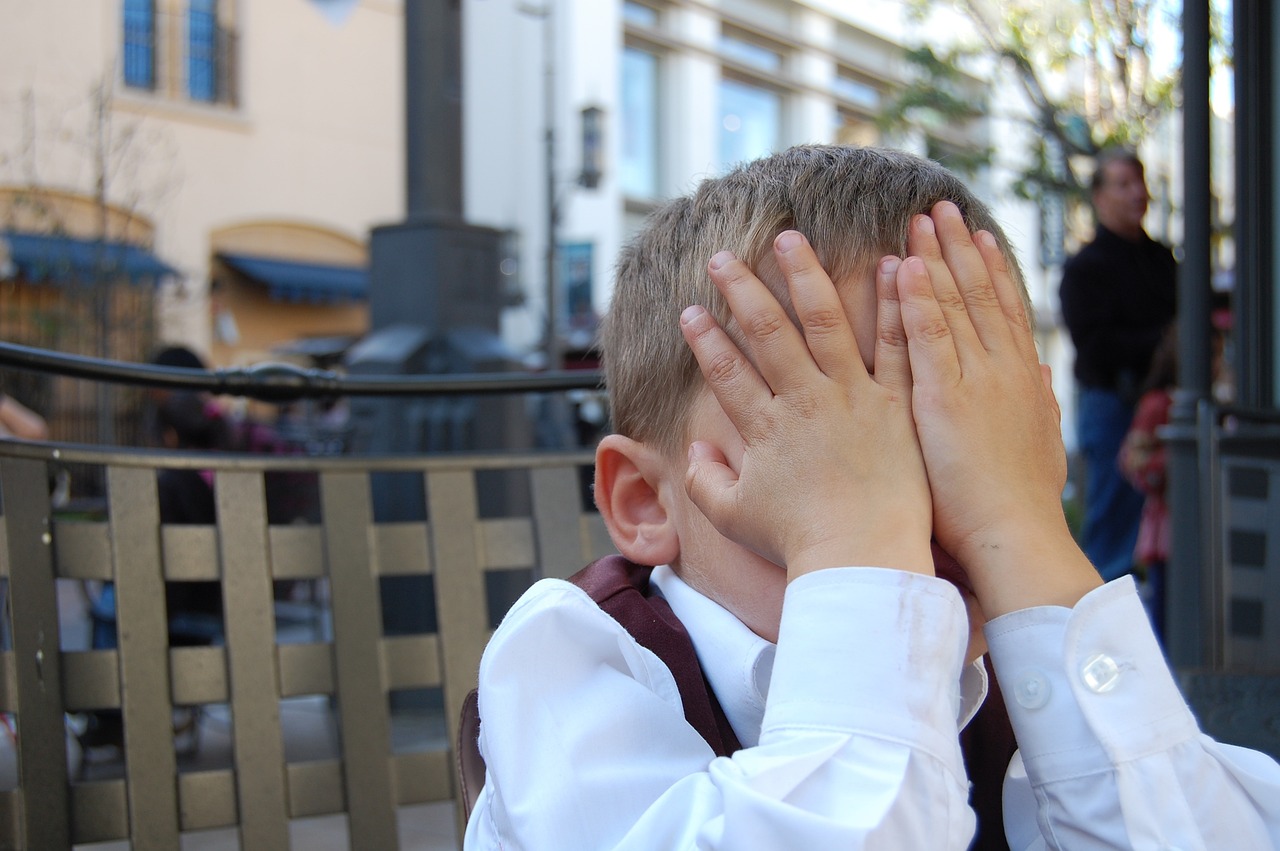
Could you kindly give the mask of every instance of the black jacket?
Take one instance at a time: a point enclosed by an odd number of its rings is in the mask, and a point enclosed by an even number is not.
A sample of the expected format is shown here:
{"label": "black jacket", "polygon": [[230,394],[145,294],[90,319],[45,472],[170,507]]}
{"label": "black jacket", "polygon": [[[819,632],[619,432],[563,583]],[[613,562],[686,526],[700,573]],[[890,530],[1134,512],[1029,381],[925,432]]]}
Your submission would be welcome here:
{"label": "black jacket", "polygon": [[1065,263],[1060,290],[1062,314],[1076,349],[1074,373],[1081,386],[1115,390],[1129,395],[1144,381],[1154,351],[1176,311],[1176,286],[1177,264],[1170,248],[1144,235],[1138,243],[1126,240],[1098,225],[1095,239]]}

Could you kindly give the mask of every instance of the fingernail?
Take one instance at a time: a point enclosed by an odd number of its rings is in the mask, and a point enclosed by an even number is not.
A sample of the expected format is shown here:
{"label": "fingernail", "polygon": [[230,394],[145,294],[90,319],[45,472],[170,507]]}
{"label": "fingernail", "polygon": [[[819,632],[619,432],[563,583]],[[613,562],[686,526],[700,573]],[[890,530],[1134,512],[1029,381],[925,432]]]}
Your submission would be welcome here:
{"label": "fingernail", "polygon": [[897,273],[899,265],[902,265],[902,261],[896,257],[890,256],[880,258],[880,274],[887,278]]}
{"label": "fingernail", "polygon": [[935,232],[934,224],[929,215],[921,215],[917,217],[917,225],[920,230],[931,235]]}
{"label": "fingernail", "polygon": [[686,325],[690,324],[705,313],[705,309],[699,305],[692,305],[684,309],[680,317],[680,321],[682,325]]}
{"label": "fingernail", "polygon": [[727,263],[734,259],[734,255],[730,252],[726,250],[717,253],[712,257],[709,263],[709,267],[714,270],[718,270]]}
{"label": "fingernail", "polygon": [[986,247],[993,248],[997,247],[997,242],[993,234],[984,230],[977,232],[976,236],[977,240]]}
{"label": "fingernail", "polygon": [[788,230],[781,233],[775,238],[775,248],[780,252],[788,252],[802,245],[805,240],[802,234],[793,230]]}

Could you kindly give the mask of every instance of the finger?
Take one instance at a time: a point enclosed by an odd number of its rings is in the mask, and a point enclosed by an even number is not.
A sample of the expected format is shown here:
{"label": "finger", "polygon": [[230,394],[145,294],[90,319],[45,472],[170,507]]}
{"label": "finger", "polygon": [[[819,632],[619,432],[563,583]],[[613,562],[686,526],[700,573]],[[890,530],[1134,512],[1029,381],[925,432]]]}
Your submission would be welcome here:
{"label": "finger", "polygon": [[693,353],[706,382],[730,420],[745,437],[752,423],[760,421],[757,413],[772,400],[772,392],[761,376],[705,308],[696,305],[685,309],[680,318],[681,332]]}
{"label": "finger", "polygon": [[938,300],[926,263],[920,257],[907,257],[898,267],[896,280],[903,325],[908,344],[909,363],[915,389],[924,389],[954,386],[961,377],[960,364],[952,329]]}
{"label": "finger", "polygon": [[736,515],[733,509],[736,499],[737,474],[730,467],[722,452],[710,444],[702,441],[695,441],[690,445],[688,453],[688,465],[685,475],[685,487],[691,501],[718,529]]}
{"label": "finger", "polygon": [[777,393],[806,379],[814,365],[801,334],[776,298],[747,265],[725,250],[713,256],[708,269],[713,282],[724,297],[745,341],[746,350],[759,374],[773,392]]}
{"label": "finger", "polygon": [[986,231],[980,231],[973,236],[977,247],[984,261],[999,303],[1019,352],[1027,363],[1038,363],[1038,357],[1027,304],[1022,287],[1015,279],[1010,269],[1007,257],[1000,247],[994,235]]}
{"label": "finger", "polygon": [[909,358],[907,335],[903,326],[902,307],[897,286],[897,276],[901,260],[894,256],[886,256],[877,264],[876,275],[877,309],[877,330],[874,360],[874,371],[876,382],[882,386],[907,393],[911,385],[911,370]]}
{"label": "finger", "polygon": [[924,262],[934,298],[954,337],[954,344],[958,351],[972,351],[982,345],[978,337],[952,272],[943,256],[934,221],[929,215],[917,215],[912,218],[908,233],[908,252]]}
{"label": "finger", "polygon": [[814,360],[823,373],[846,386],[860,378],[867,377],[867,371],[858,352],[857,342],[837,290],[805,237],[797,231],[783,231],[775,240],[774,247],[779,266],[787,283],[805,341]]}
{"label": "finger", "polygon": [[1041,363],[1039,367],[1042,384],[1046,393],[1055,415],[1057,422],[1061,425],[1061,408],[1053,388],[1052,371],[1051,366]]}
{"label": "finger", "polygon": [[957,206],[948,200],[934,205],[931,212],[942,256],[954,280],[968,316],[980,340],[988,351],[999,351],[1013,344],[1013,336],[991,277],[986,260],[975,244],[973,237]]}

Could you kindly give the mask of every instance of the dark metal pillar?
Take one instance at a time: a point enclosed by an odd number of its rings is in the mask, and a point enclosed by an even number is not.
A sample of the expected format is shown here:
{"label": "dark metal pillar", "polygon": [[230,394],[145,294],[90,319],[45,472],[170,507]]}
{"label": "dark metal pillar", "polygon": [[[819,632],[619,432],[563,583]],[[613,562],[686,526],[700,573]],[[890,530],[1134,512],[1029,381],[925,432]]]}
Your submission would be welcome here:
{"label": "dark metal pillar", "polygon": [[1233,299],[1236,347],[1235,369],[1238,403],[1245,407],[1263,409],[1275,406],[1274,371],[1275,344],[1273,339],[1274,281],[1274,164],[1273,43],[1275,20],[1271,0],[1236,0],[1234,11],[1235,114],[1236,144],[1236,272]]}
{"label": "dark metal pillar", "polygon": [[1209,340],[1211,256],[1210,249],[1211,169],[1209,81],[1209,0],[1187,0],[1183,8],[1184,224],[1184,256],[1179,269],[1178,294],[1179,375],[1169,431],[1170,508],[1173,524],[1166,607],[1167,649],[1171,663],[1178,668],[1200,668],[1214,663],[1209,649],[1215,645],[1212,582],[1212,548],[1216,545],[1206,530],[1210,503],[1205,497],[1205,488],[1213,486],[1201,464],[1197,422],[1201,401],[1209,398],[1211,382]]}
{"label": "dark metal pillar", "polygon": [[460,0],[407,0],[404,4],[405,42],[406,164],[406,211],[410,219],[427,216],[461,219],[463,211],[462,150],[462,29]]}

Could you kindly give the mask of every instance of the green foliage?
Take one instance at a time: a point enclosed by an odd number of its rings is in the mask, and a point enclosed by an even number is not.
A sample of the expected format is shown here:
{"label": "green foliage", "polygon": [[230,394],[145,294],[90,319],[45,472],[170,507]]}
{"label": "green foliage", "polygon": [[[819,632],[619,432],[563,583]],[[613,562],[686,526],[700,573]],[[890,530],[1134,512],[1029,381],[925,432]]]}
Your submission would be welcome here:
{"label": "green foliage", "polygon": [[954,129],[989,112],[986,84],[966,70],[994,62],[1004,68],[1024,96],[1031,133],[1023,169],[1011,187],[1020,197],[1035,199],[1051,193],[1082,201],[1092,158],[1103,148],[1119,145],[1135,146],[1147,136],[1156,122],[1176,107],[1179,88],[1179,57],[1157,53],[1152,37],[1153,29],[1176,35],[1176,10],[1169,0],[907,0],[908,10],[926,33],[955,33],[955,26],[934,26],[940,12],[953,11],[972,26],[972,38],[915,47],[906,54],[914,73],[879,119],[885,131],[922,130],[927,136],[954,135]]}

